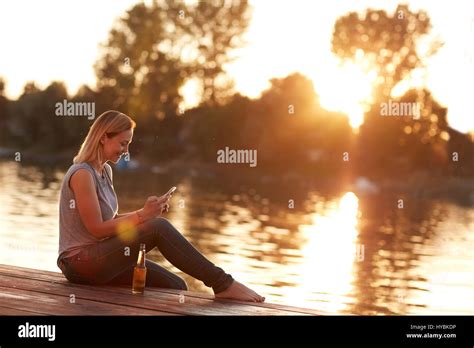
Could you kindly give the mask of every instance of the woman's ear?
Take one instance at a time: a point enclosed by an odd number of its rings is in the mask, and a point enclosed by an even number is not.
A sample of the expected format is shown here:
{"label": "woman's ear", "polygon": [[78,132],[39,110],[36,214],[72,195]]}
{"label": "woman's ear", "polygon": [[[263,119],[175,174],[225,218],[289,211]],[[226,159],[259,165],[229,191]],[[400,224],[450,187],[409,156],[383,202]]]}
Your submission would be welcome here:
{"label": "woman's ear", "polygon": [[100,138],[100,142],[103,146],[104,145],[106,137],[106,134],[105,134]]}

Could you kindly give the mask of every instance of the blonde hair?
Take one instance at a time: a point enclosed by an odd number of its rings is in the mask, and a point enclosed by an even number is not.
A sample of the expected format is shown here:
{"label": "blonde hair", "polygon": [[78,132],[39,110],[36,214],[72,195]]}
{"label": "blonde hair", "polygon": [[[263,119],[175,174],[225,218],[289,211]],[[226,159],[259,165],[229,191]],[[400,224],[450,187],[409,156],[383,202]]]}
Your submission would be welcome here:
{"label": "blonde hair", "polygon": [[99,140],[106,134],[110,138],[123,131],[132,130],[136,127],[136,123],[128,116],[120,112],[114,110],[110,110],[101,114],[94,122],[90,128],[88,133],[77,154],[73,160],[74,164],[87,162],[90,163],[102,163],[102,145]]}

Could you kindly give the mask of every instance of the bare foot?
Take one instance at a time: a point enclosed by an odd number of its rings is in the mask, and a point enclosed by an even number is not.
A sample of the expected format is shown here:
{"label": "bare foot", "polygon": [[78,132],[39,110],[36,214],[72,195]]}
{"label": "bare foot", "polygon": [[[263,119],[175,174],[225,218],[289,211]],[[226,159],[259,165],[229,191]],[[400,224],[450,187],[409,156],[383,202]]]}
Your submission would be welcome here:
{"label": "bare foot", "polygon": [[236,300],[254,302],[264,302],[265,298],[261,296],[241,283],[234,280],[230,287],[223,291],[215,295],[216,298],[234,299]]}

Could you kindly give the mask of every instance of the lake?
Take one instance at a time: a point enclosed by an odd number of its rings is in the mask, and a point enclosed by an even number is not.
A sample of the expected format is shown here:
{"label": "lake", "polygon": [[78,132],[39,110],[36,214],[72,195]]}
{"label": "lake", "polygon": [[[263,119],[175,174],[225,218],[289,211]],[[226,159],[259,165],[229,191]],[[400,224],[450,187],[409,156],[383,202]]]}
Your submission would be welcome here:
{"label": "lake", "polygon": [[[474,314],[474,208],[472,204],[436,199],[419,199],[409,196],[405,197],[402,210],[396,205],[399,198],[391,194],[363,195],[347,186],[321,183],[317,180],[296,178],[229,179],[212,173],[205,174],[192,170],[171,174],[162,173],[121,171],[114,169],[114,186],[118,196],[120,213],[141,208],[149,195],[165,193],[171,186],[177,186],[167,218],[209,259],[264,296],[271,302],[310,308],[336,314],[422,314]],[[0,160],[0,263],[59,272],[56,263],[58,243],[58,192],[66,168],[48,168]],[[163,258],[157,249],[146,256],[182,276],[193,291],[213,292],[200,282],[182,273]]]}

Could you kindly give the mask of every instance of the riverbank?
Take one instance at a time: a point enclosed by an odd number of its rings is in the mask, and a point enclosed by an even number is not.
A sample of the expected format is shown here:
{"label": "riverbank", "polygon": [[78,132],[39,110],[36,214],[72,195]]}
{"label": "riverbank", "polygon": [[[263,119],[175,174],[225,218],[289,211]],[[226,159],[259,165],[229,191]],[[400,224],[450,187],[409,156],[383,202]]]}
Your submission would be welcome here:
{"label": "riverbank", "polygon": [[[417,199],[453,199],[465,205],[474,205],[474,178],[464,177],[445,176],[427,171],[419,171],[404,175],[381,176],[368,178],[350,173],[350,170],[330,172],[325,168],[321,170],[317,168],[308,168],[298,169],[290,167],[283,171],[276,171],[258,167],[250,167],[244,164],[223,164],[215,162],[205,162],[188,157],[182,157],[170,161],[154,163],[144,158],[136,158],[127,163],[124,159],[115,167],[115,171],[120,173],[133,172],[142,172],[159,175],[169,175],[177,177],[187,177],[204,179],[211,182],[226,181],[252,185],[275,186],[283,185],[297,189],[303,189],[308,186],[315,187],[337,187],[363,195],[396,194],[411,196]],[[43,153],[36,151],[20,151],[0,147],[0,159],[15,161],[30,165],[57,167],[65,171],[72,162],[75,152],[70,150],[59,151],[55,153]]]}

